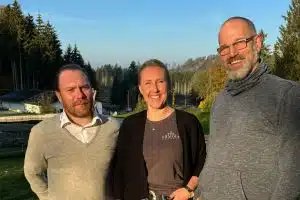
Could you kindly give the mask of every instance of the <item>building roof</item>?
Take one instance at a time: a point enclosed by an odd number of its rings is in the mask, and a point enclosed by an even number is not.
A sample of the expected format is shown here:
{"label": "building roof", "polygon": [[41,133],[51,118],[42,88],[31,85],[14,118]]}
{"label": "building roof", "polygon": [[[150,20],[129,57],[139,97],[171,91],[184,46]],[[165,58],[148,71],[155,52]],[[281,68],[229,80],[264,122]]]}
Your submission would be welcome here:
{"label": "building roof", "polygon": [[58,101],[57,97],[54,91],[44,91],[42,92],[37,94],[29,98],[25,101],[25,103],[39,105],[46,105],[54,103]]}
{"label": "building roof", "polygon": [[1,96],[0,97],[0,101],[17,102],[22,102],[42,92],[41,90],[21,90],[17,91],[13,91],[5,94]]}

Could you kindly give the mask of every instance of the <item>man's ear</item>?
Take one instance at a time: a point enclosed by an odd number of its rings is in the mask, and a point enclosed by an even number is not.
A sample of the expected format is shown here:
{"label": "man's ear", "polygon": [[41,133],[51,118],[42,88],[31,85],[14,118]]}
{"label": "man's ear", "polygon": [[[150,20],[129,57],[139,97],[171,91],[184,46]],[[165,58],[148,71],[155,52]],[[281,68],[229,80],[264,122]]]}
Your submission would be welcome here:
{"label": "man's ear", "polygon": [[92,94],[94,105],[96,102],[96,100],[97,90],[96,90],[93,88],[91,88],[92,92]]}
{"label": "man's ear", "polygon": [[62,99],[59,91],[55,91],[57,97],[60,103],[62,103]]}
{"label": "man's ear", "polygon": [[264,39],[264,36],[262,34],[258,34],[255,38],[255,42],[256,48],[259,52],[261,51]]}

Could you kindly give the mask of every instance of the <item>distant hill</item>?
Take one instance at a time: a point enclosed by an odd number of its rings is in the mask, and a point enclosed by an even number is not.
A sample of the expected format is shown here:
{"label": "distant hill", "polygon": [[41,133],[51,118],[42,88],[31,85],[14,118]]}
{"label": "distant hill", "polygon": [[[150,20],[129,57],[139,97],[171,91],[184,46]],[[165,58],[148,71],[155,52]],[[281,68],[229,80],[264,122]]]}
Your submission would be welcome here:
{"label": "distant hill", "polygon": [[0,6],[0,13],[1,11],[1,10],[5,8],[7,6],[1,5]]}
{"label": "distant hill", "polygon": [[219,62],[219,57],[216,55],[208,55],[210,56],[199,57],[195,59],[190,58],[183,64],[179,66],[176,70],[177,71],[185,72],[188,71],[197,71],[202,69],[206,69],[211,66],[217,64],[215,63]]}

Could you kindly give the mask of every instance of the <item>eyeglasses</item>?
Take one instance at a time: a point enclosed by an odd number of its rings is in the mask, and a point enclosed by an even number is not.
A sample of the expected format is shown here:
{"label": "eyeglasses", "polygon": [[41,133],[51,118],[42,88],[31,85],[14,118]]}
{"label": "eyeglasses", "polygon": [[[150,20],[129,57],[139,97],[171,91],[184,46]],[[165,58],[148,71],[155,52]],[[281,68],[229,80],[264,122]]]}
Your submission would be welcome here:
{"label": "eyeglasses", "polygon": [[228,55],[230,52],[230,46],[232,46],[237,50],[241,50],[247,47],[247,43],[252,40],[255,36],[256,36],[258,35],[254,35],[248,38],[242,39],[241,39],[235,42],[230,45],[226,45],[222,46],[217,49],[218,53],[222,56]]}

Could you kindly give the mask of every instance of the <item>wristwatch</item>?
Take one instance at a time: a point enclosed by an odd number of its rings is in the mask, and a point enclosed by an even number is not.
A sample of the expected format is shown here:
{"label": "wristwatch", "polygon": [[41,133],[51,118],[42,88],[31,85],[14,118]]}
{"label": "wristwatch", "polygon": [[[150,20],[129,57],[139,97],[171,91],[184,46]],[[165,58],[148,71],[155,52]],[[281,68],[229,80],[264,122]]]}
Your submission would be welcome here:
{"label": "wristwatch", "polygon": [[193,190],[186,185],[184,188],[189,192],[193,192]]}

